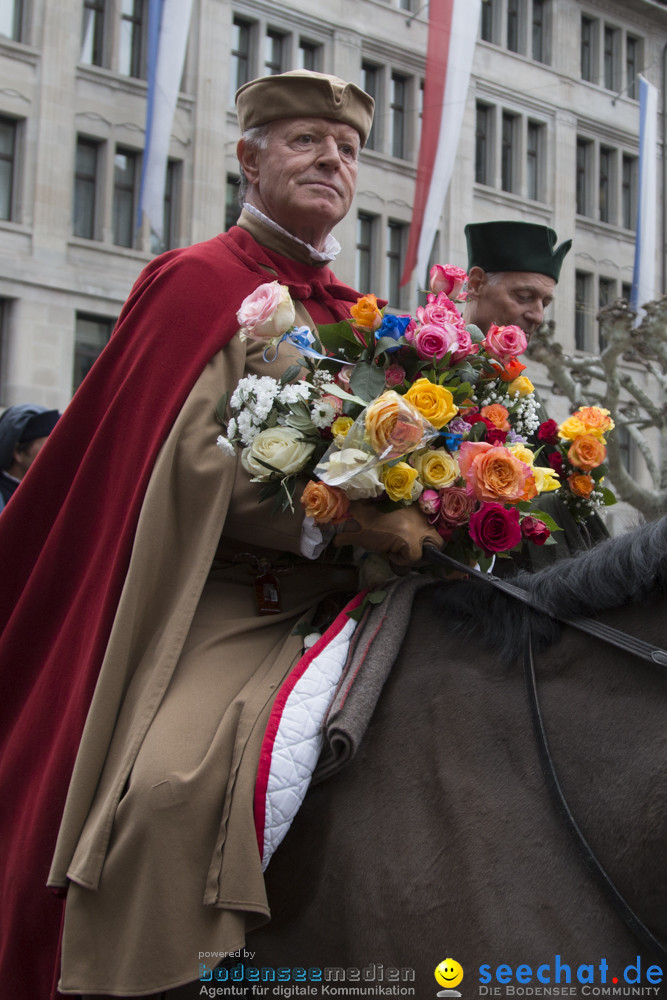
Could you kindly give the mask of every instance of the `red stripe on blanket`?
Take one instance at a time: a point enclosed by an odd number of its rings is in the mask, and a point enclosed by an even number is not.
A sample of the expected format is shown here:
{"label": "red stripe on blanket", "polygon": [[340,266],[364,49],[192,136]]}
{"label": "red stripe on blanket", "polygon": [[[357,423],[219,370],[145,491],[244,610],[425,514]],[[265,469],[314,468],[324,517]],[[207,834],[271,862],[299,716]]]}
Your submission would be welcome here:
{"label": "red stripe on blanket", "polygon": [[304,674],[315,658],[343,629],[349,621],[348,613],[359,606],[366,595],[365,590],[352,599],[338,615],[326,631],[317,641],[299,660],[283,683],[274,703],[268,722],[264,737],[258,766],[254,802],[254,815],[257,839],[261,858],[263,858],[266,814],[266,797],[273,749],[284,709],[289,696],[298,681]]}

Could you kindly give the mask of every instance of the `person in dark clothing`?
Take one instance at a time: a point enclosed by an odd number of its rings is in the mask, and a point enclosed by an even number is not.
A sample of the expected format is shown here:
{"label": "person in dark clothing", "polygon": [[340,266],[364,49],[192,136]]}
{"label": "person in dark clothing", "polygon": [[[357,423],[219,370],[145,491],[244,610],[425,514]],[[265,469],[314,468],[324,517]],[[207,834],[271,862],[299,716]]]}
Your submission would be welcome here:
{"label": "person in dark clothing", "polygon": [[59,418],[59,411],[33,404],[20,404],[9,407],[0,417],[0,510],[2,510],[19,485]]}

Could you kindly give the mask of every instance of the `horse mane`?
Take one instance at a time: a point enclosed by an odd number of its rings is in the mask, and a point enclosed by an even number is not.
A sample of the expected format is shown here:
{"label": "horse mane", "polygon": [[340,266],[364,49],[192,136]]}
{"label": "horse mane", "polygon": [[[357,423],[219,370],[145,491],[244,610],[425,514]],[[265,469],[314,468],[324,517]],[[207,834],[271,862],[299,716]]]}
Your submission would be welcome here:
{"label": "horse mane", "polygon": [[[667,590],[667,516],[660,520],[600,543],[591,550],[558,561],[554,565],[535,573],[520,570],[512,579],[512,583],[528,591],[540,604],[565,617],[589,616],[627,604],[642,602],[653,594]],[[495,649],[505,664],[514,661],[522,647],[527,625],[524,604],[476,580],[472,580],[455,585],[444,584],[437,595],[445,628],[467,637],[475,636],[483,645]],[[530,624],[536,649],[545,648],[559,636],[561,625],[547,615],[530,611]]]}

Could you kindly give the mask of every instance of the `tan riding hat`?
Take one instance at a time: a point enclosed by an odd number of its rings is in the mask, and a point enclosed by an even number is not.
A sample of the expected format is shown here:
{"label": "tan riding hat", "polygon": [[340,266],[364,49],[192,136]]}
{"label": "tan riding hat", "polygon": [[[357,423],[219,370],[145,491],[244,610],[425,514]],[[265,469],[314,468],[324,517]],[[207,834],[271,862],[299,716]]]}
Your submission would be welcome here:
{"label": "tan riding hat", "polygon": [[373,121],[374,101],[372,97],[356,85],[333,76],[306,70],[296,70],[281,74],[258,78],[243,85],[236,93],[237,114],[241,131],[280,119],[303,117],[320,117],[343,122],[358,130],[363,145],[366,141]]}

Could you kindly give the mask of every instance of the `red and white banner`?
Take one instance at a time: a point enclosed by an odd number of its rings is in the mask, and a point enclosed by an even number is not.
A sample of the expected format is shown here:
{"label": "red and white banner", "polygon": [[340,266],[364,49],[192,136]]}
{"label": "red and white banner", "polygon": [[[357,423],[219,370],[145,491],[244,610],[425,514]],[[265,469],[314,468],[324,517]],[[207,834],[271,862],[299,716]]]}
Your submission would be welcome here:
{"label": "red and white banner", "polygon": [[421,133],[416,189],[409,239],[401,285],[409,283],[416,266],[419,281],[424,280],[444,201],[453,171],[466,102],[481,8],[481,0],[430,0],[428,37]]}

